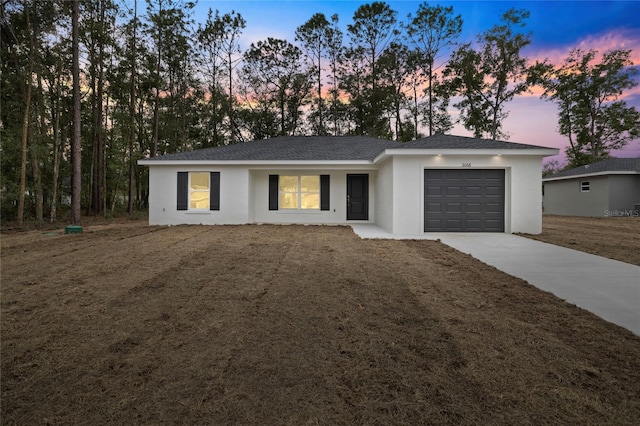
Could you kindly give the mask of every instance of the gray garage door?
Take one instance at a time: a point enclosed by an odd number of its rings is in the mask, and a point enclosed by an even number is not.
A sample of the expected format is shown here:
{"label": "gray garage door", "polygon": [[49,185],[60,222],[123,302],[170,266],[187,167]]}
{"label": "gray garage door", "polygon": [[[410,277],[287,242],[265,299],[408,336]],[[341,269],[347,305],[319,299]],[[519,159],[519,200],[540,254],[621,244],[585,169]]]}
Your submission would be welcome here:
{"label": "gray garage door", "polygon": [[490,170],[460,169],[458,170],[425,170],[424,174],[425,184],[425,232],[504,232],[504,224],[505,174],[504,170]]}

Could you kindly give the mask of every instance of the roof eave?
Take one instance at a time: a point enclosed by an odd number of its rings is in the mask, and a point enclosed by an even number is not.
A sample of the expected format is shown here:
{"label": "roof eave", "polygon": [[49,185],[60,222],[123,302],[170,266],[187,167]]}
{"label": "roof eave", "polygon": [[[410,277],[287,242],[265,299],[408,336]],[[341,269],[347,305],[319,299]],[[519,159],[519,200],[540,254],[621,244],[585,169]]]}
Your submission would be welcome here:
{"label": "roof eave", "polygon": [[542,179],[543,182],[554,181],[583,178],[592,177],[611,175],[640,175],[640,171],[604,171],[600,172],[586,173],[580,174],[563,176],[555,177],[551,176]]}
{"label": "roof eave", "polygon": [[201,166],[207,166],[211,165],[220,166],[292,166],[296,165],[305,166],[328,166],[355,165],[359,166],[364,165],[372,165],[373,163],[369,160],[164,160],[145,159],[137,161],[139,165],[148,166],[184,166],[188,165]]}
{"label": "roof eave", "polygon": [[413,148],[409,149],[397,148],[386,149],[375,158],[373,162],[378,163],[391,156],[447,156],[534,156],[545,157],[559,154],[559,149],[553,148],[512,149],[471,149],[459,148],[455,149],[449,148],[444,149],[434,148]]}

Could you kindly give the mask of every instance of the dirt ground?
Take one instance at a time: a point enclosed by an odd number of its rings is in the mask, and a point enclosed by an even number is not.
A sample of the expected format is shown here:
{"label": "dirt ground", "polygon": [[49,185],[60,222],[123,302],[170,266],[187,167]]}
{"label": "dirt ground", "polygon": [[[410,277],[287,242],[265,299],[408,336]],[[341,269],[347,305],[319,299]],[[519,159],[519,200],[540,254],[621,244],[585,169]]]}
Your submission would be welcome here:
{"label": "dirt ground", "polygon": [[452,424],[601,424],[636,425],[640,423],[640,337],[435,241],[360,240],[348,227],[286,226],[149,227],[134,222],[88,227],[82,235],[64,235],[59,231],[2,234],[1,415],[3,424],[255,424],[325,425]]}
{"label": "dirt ground", "polygon": [[640,265],[640,218],[634,217],[583,217],[543,215],[543,232],[539,235],[524,235],[530,238],[594,254],[636,265]]}

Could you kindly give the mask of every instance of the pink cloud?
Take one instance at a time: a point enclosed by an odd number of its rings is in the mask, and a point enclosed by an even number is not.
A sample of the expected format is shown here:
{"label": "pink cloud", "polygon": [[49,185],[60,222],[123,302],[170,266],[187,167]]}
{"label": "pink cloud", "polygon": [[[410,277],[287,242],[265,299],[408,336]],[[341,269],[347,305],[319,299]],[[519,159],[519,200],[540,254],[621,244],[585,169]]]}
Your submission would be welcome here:
{"label": "pink cloud", "polygon": [[554,64],[561,64],[569,54],[571,50],[578,48],[586,51],[591,49],[596,50],[601,54],[614,49],[619,49],[632,50],[631,55],[631,59],[635,65],[640,65],[640,32],[636,29],[630,29],[622,28],[615,31],[609,31],[605,33],[590,35],[580,40],[576,44],[564,45],[549,49],[535,49],[535,47],[529,48],[528,56],[533,61],[541,61],[545,59]]}
{"label": "pink cloud", "polygon": [[[640,31],[634,29],[620,28],[622,29],[587,36],[576,43],[571,45],[564,45],[548,49],[541,49],[529,48],[527,54],[531,62],[541,61],[545,60],[557,66],[563,63],[571,51],[577,48],[585,51],[592,50],[596,50],[599,54],[596,60],[600,59],[603,53],[616,49],[620,49],[631,50],[630,58],[635,66],[640,66]],[[634,97],[640,97],[640,85],[634,88],[627,90],[621,98],[628,99]],[[533,88],[531,93],[524,96],[539,96],[543,93],[541,88]]]}

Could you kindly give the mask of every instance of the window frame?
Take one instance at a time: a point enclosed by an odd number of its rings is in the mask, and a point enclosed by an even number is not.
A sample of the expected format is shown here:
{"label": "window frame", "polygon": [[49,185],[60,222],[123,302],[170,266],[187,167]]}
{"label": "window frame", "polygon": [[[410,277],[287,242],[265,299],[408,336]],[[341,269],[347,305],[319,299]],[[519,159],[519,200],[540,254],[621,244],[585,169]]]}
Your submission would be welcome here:
{"label": "window frame", "polygon": [[[188,173],[188,211],[206,211],[210,210],[211,200],[211,176],[210,172],[200,171],[193,171]],[[192,184],[193,180],[192,181],[194,174],[201,174],[206,175],[207,179],[207,189],[194,189]],[[194,193],[202,193],[206,194],[206,202],[205,207],[192,207],[192,198]]]}
{"label": "window frame", "polygon": [[590,192],[590,181],[586,180],[587,181],[580,181],[580,192]]}
{"label": "window frame", "polygon": [[[278,180],[278,204],[279,210],[293,212],[291,211],[308,212],[313,212],[320,211],[322,206],[321,192],[321,182],[322,180],[321,175],[279,175]],[[297,203],[297,207],[283,207],[281,201],[282,194],[295,194]],[[283,178],[297,178],[296,191],[284,191],[281,186]],[[309,177],[317,179],[317,191],[304,191],[302,183],[303,178],[309,178]],[[303,207],[303,194],[313,194],[317,195],[317,202],[316,207],[308,208]]]}
{"label": "window frame", "polygon": [[[178,171],[177,176],[177,197],[176,210],[181,211],[199,213],[210,211],[220,211],[220,195],[221,191],[220,184],[220,171],[214,171],[192,170],[194,171]],[[207,181],[208,189],[192,189],[192,178],[194,173],[202,173],[208,175]],[[193,192],[205,192],[209,195],[204,207],[196,208],[191,208],[192,196]]]}
{"label": "window frame", "polygon": [[[279,182],[280,174],[268,174],[268,211],[279,211]],[[331,175],[327,174],[320,174],[320,212],[331,211],[331,193],[330,189],[331,185]],[[288,212],[296,212],[300,213],[304,212],[309,213],[315,213],[317,210],[299,210],[287,209]]]}

